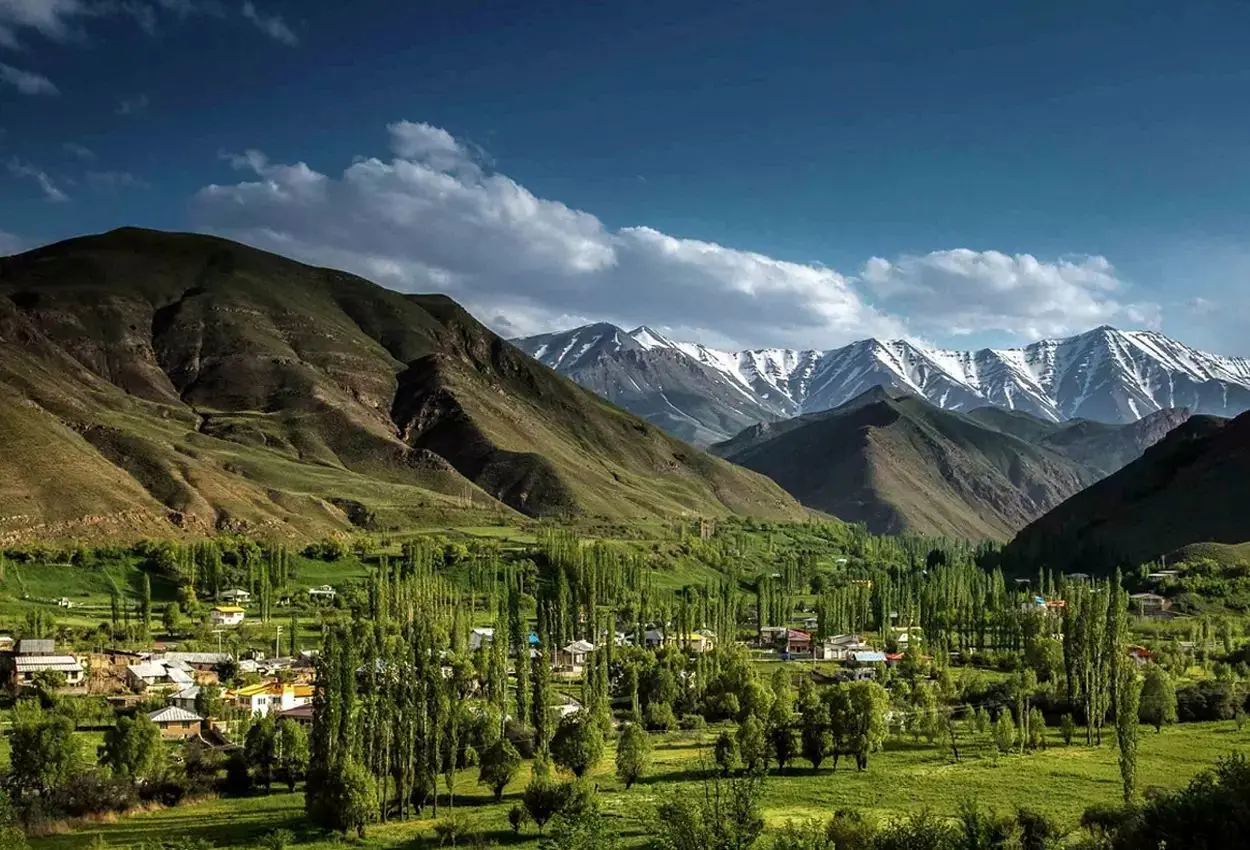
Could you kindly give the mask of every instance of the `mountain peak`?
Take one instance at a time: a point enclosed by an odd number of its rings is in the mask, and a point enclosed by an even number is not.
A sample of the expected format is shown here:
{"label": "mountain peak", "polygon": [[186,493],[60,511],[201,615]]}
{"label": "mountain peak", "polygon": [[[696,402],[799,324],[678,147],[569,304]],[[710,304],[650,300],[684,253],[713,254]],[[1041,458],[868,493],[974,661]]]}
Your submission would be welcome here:
{"label": "mountain peak", "polygon": [[645,349],[664,348],[677,348],[677,344],[665,336],[644,325],[640,325],[627,334]]}

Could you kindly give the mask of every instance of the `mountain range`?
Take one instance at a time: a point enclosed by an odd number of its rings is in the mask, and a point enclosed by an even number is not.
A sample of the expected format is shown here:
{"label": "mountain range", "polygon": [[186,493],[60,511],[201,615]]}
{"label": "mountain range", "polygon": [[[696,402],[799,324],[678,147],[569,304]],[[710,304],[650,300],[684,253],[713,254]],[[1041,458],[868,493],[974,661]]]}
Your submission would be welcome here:
{"label": "mountain range", "polygon": [[1040,341],[1022,348],[957,351],[934,348],[903,340],[864,340],[831,350],[757,349],[727,352],[699,344],[674,341],[645,326],[627,332],[610,324],[593,324],[565,332],[513,340],[522,350],[602,396],[694,444],[707,445],[730,438],[745,427],[839,407],[875,386],[917,395],[944,409],[965,413],[987,405],[1023,412],[1048,422],[1080,420],[1127,424],[1159,410],[1185,408],[1195,413],[1229,417],[1250,409],[1250,360],[1205,353],[1156,332],[1122,331],[1103,326],[1077,336]]}
{"label": "mountain range", "polygon": [[168,534],[172,523],[192,531],[243,530],[307,536],[355,526],[384,528],[457,517],[749,515],[777,519],[802,519],[809,514],[769,479],[703,453],[596,396],[515,349],[443,295],[403,295],[349,274],[306,265],[217,238],[129,228],[70,240],[0,260],[0,543],[25,538]]}
{"label": "mountain range", "polygon": [[747,428],[731,440],[710,447],[712,452],[770,477],[804,504],[850,521],[863,522],[874,533],[912,532],[961,538],[1009,540],[1018,530],[1077,493],[1139,457],[1144,450],[1189,418],[1188,410],[1163,410],[1128,424],[1107,424],[1078,419],[1055,424],[1021,412],[983,406],[966,414],[942,409],[920,397],[876,386],[838,408]]}

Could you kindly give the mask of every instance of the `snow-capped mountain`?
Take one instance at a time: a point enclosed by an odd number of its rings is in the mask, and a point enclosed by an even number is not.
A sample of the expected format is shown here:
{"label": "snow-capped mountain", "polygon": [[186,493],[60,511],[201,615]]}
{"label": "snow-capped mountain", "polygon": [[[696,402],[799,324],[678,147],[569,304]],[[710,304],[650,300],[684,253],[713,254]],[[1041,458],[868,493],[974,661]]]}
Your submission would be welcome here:
{"label": "snow-capped mountain", "polygon": [[1124,331],[1103,327],[1065,339],[1042,340],[1022,348],[960,351],[931,348],[903,340],[865,340],[832,350],[759,349],[731,352],[673,340],[644,326],[628,332],[607,323],[513,341],[516,345],[577,382],[698,444],[729,436],[739,427],[837,407],[876,385],[916,394],[943,408],[962,412],[989,405],[1023,412],[1054,422],[1079,418],[1116,423],[1132,422],[1160,409],[1185,407],[1196,413],[1232,416],[1250,409],[1250,360],[1204,353],[1156,332]]}

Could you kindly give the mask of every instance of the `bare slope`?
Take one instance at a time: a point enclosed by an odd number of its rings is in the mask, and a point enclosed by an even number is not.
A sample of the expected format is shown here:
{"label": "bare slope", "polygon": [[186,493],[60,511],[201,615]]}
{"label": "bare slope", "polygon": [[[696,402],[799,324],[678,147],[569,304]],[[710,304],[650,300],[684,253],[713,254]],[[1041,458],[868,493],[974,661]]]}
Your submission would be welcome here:
{"label": "bare slope", "polygon": [[314,268],[217,238],[128,229],[71,240],[0,261],[0,439],[0,476],[1,535],[50,524],[68,533],[93,527],[88,516],[124,516],[136,532],[172,521],[195,528],[268,526],[307,534],[345,525],[348,513],[391,524],[458,513],[601,514],[613,516],[739,512],[777,518],[802,516],[800,507],[768,480],[700,453],[579,388],[517,351],[443,296],[404,296],[343,272]]}

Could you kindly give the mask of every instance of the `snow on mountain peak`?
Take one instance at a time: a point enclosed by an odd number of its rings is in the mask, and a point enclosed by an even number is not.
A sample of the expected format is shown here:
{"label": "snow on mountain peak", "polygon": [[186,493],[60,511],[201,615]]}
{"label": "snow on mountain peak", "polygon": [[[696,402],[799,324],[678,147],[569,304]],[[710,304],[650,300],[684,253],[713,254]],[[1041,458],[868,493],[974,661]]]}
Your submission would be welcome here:
{"label": "snow on mountain peak", "polygon": [[610,345],[590,341],[603,335],[591,331],[605,326],[589,326],[568,332],[519,342],[538,359],[576,378],[577,365],[589,350],[609,357],[625,349],[674,350],[723,375],[743,396],[780,417],[834,408],[877,386],[915,393],[944,408],[963,411],[990,405],[1021,411],[1052,421],[1083,418],[1114,422],[1130,422],[1164,408],[1185,407],[1194,412],[1231,416],[1250,408],[1250,360],[1217,355],[1197,350],[1155,331],[1121,331],[1106,325],[1067,338],[1047,339],[1012,349],[948,350],[904,340],[863,339],[829,351],[768,348],[727,351],[689,342],[677,342],[643,325],[627,333],[610,325],[618,338]]}

